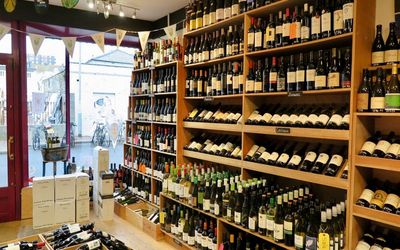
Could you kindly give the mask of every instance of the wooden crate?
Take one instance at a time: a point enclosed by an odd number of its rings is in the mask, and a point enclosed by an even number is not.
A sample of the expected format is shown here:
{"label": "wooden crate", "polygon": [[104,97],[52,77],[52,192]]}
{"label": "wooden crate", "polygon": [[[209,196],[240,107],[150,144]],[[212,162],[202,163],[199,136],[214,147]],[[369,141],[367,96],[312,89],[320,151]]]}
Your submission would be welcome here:
{"label": "wooden crate", "polygon": [[125,219],[126,219],[126,206],[121,205],[119,202],[115,201],[114,208],[114,213],[120,217],[120,218]]}
{"label": "wooden crate", "polygon": [[161,231],[161,229],[160,224],[155,224],[150,221],[146,218],[143,218],[143,231],[149,235],[157,241],[163,239],[164,235]]}
{"label": "wooden crate", "polygon": [[12,240],[0,243],[0,246],[2,246],[14,243],[15,242],[23,241],[28,242],[36,241],[39,242],[44,242],[46,243],[44,247],[41,249],[48,250],[52,250],[52,249],[47,243],[42,235],[38,234],[39,235],[34,235],[25,237]]}
{"label": "wooden crate", "polygon": [[126,220],[133,225],[143,230],[143,222],[142,209],[146,209],[147,208],[147,204],[144,202],[138,202],[138,203],[126,206]]}

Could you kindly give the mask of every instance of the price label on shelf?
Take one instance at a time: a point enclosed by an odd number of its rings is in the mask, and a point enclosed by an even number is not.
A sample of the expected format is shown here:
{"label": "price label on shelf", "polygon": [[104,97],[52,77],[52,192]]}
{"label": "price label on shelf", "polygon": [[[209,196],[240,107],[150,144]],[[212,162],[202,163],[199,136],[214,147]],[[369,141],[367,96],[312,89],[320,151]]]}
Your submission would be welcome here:
{"label": "price label on shelf", "polygon": [[204,96],[204,101],[209,101],[210,102],[214,100],[215,99],[211,96],[206,96],[205,98]]}
{"label": "price label on shelf", "polygon": [[288,97],[299,97],[303,95],[303,92],[301,91],[291,91],[289,92],[288,93]]}
{"label": "price label on shelf", "polygon": [[149,70],[155,70],[155,68],[156,67],[153,66],[149,67]]}
{"label": "price label on shelf", "polygon": [[276,133],[283,134],[290,134],[290,128],[277,128],[275,129]]}
{"label": "price label on shelf", "polygon": [[149,95],[150,99],[151,98],[155,97],[155,95],[156,94],[152,93],[150,94]]}

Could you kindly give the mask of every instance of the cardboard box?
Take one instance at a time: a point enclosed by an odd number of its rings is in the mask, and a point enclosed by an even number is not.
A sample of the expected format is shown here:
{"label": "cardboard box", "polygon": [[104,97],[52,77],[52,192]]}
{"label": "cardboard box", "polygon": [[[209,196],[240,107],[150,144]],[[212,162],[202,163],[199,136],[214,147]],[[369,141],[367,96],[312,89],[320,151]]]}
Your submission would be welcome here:
{"label": "cardboard box", "polygon": [[67,175],[55,176],[55,199],[56,201],[69,200],[75,200],[75,196],[76,192],[75,190],[76,182],[76,177],[74,174],[71,174]]}
{"label": "cardboard box", "polygon": [[88,197],[87,199],[81,200],[76,200],[76,221],[77,223],[81,223],[88,222],[90,219],[90,200]]}
{"label": "cardboard box", "polygon": [[32,191],[32,195],[33,203],[36,204],[36,203],[49,202],[49,201],[54,202],[54,195],[55,184],[54,177],[52,176],[47,176],[45,177],[34,177],[33,180]]}
{"label": "cardboard box", "polygon": [[55,210],[54,201],[49,201],[45,202],[37,203],[33,204],[33,229],[35,229],[49,227],[53,226],[55,221],[54,222],[55,216]]}
{"label": "cardboard box", "polygon": [[85,173],[80,173],[82,172],[74,174],[76,175],[76,200],[85,200],[89,198],[90,198],[89,193],[89,176]]}
{"label": "cardboard box", "polygon": [[112,195],[108,196],[104,196],[98,195],[98,216],[101,220],[106,221],[111,220],[113,219],[114,209],[114,199]]}
{"label": "cardboard box", "polygon": [[101,172],[99,171],[104,171],[108,170],[109,166],[109,153],[108,149],[98,146],[93,149],[93,168],[94,174]]}
{"label": "cardboard box", "polygon": [[114,174],[110,171],[101,171],[100,173],[100,177],[98,185],[98,190],[99,194],[103,196],[112,195],[114,191]]}
{"label": "cardboard box", "polygon": [[32,207],[33,203],[32,194],[32,186],[28,186],[21,189],[21,219],[31,219],[32,217]]}
{"label": "cardboard box", "polygon": [[64,198],[64,200],[55,202],[55,217],[54,215],[55,224],[63,224],[74,223],[75,221],[75,201],[74,199],[66,200]]}

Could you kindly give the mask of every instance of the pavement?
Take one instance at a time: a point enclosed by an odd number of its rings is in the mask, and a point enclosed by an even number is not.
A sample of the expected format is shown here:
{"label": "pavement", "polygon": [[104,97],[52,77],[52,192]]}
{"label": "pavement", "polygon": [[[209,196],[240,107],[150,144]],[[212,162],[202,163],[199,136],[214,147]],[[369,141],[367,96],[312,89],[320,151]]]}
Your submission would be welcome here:
{"label": "pavement", "polygon": [[[75,147],[71,149],[71,160],[74,156],[77,166],[77,170],[81,172],[82,166],[86,169],[90,166],[92,166],[92,158],[94,145],[89,142],[82,143],[76,143]],[[42,176],[42,156],[39,150],[36,151],[29,147],[29,177]],[[123,144],[117,144],[115,149],[111,146],[109,147],[110,159],[110,163],[116,163],[117,165],[122,164],[123,160]],[[0,187],[3,187],[7,185],[7,153],[0,153]],[[57,165],[57,174],[62,175],[64,170],[63,169],[63,163],[60,161]],[[52,174],[52,163],[47,163],[46,168],[46,177]]]}

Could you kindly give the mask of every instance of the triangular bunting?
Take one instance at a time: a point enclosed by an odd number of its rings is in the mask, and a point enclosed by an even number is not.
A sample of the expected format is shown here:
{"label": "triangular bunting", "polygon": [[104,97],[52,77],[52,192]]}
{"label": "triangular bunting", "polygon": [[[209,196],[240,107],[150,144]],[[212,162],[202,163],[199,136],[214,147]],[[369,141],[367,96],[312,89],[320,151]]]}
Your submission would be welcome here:
{"label": "triangular bunting", "polygon": [[119,47],[127,32],[127,31],[119,29],[116,29],[116,43],[117,47]]}
{"label": "triangular bunting", "polygon": [[172,24],[174,25],[171,25],[167,27],[164,28],[164,30],[168,38],[168,39],[173,40],[174,40],[174,39],[176,35],[176,24]]}
{"label": "triangular bunting", "polygon": [[11,29],[11,28],[0,24],[0,41]]}
{"label": "triangular bunting", "polygon": [[62,39],[69,54],[72,59],[74,52],[74,51],[76,40],[78,38],[74,37],[63,37]]}
{"label": "triangular bunting", "polygon": [[138,32],[139,37],[142,50],[143,51],[145,50],[148,39],[150,32],[151,31],[141,31],[143,32]]}
{"label": "triangular bunting", "polygon": [[45,36],[34,34],[30,34],[29,32],[29,36],[31,41],[32,47],[34,51],[35,56],[37,55],[40,48],[45,38]]}
{"label": "triangular bunting", "polygon": [[92,37],[92,38],[102,51],[104,54],[104,47],[105,43],[104,36],[104,32],[100,32],[102,33],[98,33],[90,36]]}

